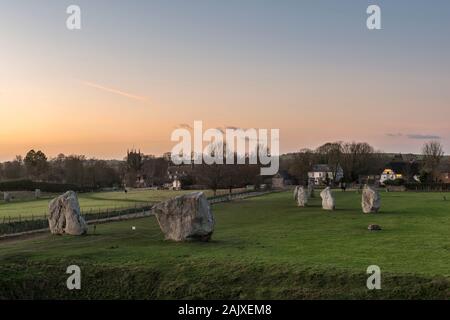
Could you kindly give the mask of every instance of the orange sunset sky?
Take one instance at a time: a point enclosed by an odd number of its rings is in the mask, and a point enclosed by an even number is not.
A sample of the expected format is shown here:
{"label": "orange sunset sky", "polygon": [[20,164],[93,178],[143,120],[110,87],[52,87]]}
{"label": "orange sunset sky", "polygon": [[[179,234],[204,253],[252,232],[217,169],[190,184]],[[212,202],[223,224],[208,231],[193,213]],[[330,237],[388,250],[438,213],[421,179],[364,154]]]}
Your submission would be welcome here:
{"label": "orange sunset sky", "polygon": [[[383,12],[383,30],[369,31],[365,25],[367,3],[311,1],[266,1],[168,1],[77,1],[82,10],[82,30],[68,31],[65,25],[67,1],[1,1],[0,23],[0,161],[8,160],[33,148],[42,150],[50,157],[59,154],[84,154],[89,157],[122,159],[129,148],[135,147],[147,154],[163,154],[175,144],[169,140],[172,130],[182,124],[193,125],[194,120],[202,120],[205,127],[279,128],[281,152],[292,152],[304,147],[315,147],[327,141],[365,141],[386,152],[420,152],[421,144],[430,139],[438,139],[450,151],[449,128],[450,109],[449,20],[443,12],[449,12],[449,2],[438,1],[431,8],[424,3],[409,2],[411,12],[405,12],[402,2],[380,1]],[[420,23],[410,17],[421,16]]]}

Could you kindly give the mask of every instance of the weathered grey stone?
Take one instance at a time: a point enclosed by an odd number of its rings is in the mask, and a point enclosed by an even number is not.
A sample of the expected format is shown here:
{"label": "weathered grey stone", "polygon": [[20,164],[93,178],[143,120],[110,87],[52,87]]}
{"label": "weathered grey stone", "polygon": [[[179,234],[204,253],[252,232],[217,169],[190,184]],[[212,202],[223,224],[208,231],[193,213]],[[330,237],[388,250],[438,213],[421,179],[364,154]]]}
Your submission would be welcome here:
{"label": "weathered grey stone", "polygon": [[365,185],[362,194],[362,204],[361,202],[363,212],[366,213],[377,213],[379,210],[381,206],[381,199],[378,191],[374,189],[367,185]]}
{"label": "weathered grey stone", "polygon": [[12,198],[12,195],[10,193],[6,192],[4,192],[3,197],[5,202],[10,202]]}
{"label": "weathered grey stone", "polygon": [[82,235],[87,233],[88,228],[86,223],[81,215],[81,212],[76,193],[72,191],[69,191],[64,194],[52,200],[49,205],[49,218],[48,218],[50,230],[52,234],[59,234]]}
{"label": "weathered grey stone", "polygon": [[164,234],[166,239],[177,241],[188,241],[192,240],[203,241],[209,241],[214,230],[215,220],[209,205],[208,201],[203,192],[195,192],[188,194],[179,196],[156,205],[153,209],[161,229]]}
{"label": "weathered grey stone", "polygon": [[368,226],[368,230],[373,231],[377,231],[382,230],[380,226],[375,224],[371,224]]}
{"label": "weathered grey stone", "polygon": [[35,189],[35,199],[40,199],[41,195],[41,190],[39,189]]}
{"label": "weathered grey stone", "polygon": [[307,195],[308,193],[308,198],[313,198],[315,197],[314,192],[314,186],[311,182],[308,184]]}
{"label": "weathered grey stone", "polygon": [[305,207],[307,204],[308,200],[308,196],[306,191],[304,187],[303,186],[299,186],[298,188],[297,195],[297,202],[299,207]]}
{"label": "weathered grey stone", "polygon": [[322,206],[324,210],[335,210],[335,201],[332,195],[330,187],[326,187],[320,194],[320,195],[322,199]]}
{"label": "weathered grey stone", "polygon": [[294,195],[293,193],[294,200],[297,200],[299,186],[295,186],[294,191]]}

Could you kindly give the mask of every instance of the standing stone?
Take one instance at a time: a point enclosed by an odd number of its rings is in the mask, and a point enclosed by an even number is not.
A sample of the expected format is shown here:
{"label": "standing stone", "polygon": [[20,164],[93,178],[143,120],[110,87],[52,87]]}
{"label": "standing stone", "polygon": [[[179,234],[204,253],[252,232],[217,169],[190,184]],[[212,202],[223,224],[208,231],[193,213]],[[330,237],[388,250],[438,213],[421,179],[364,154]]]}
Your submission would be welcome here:
{"label": "standing stone", "polygon": [[177,241],[188,241],[192,240],[203,241],[209,241],[214,230],[215,220],[210,208],[208,201],[203,192],[195,192],[189,194],[178,196],[156,205],[153,209],[161,229],[164,234],[166,239]]}
{"label": "standing stone", "polygon": [[41,190],[39,189],[35,189],[35,199],[40,199],[41,195]]}
{"label": "standing stone", "polygon": [[322,199],[322,206],[324,210],[335,210],[335,201],[332,195],[330,187],[326,187],[320,194],[320,195]]}
{"label": "standing stone", "polygon": [[297,200],[299,186],[295,186],[294,191],[294,200]]}
{"label": "standing stone", "polygon": [[10,193],[6,192],[4,192],[3,197],[4,197],[4,201],[8,203],[9,202],[11,201],[12,197]]}
{"label": "standing stone", "polygon": [[381,204],[381,199],[378,191],[374,189],[367,185],[365,185],[365,186],[362,193],[362,209],[364,213],[376,213],[379,211]]}
{"label": "standing stone", "polygon": [[52,200],[49,205],[49,218],[48,218],[50,230],[52,234],[59,234],[82,235],[87,233],[88,228],[86,223],[81,215],[81,212],[76,193],[72,191],[69,191],[64,194]]}
{"label": "standing stone", "polygon": [[314,192],[314,185],[310,182],[308,185],[307,194],[308,192],[308,198],[313,198],[315,197]]}
{"label": "standing stone", "polygon": [[307,204],[308,200],[308,196],[306,191],[304,187],[303,186],[299,186],[298,188],[297,197],[297,202],[299,207],[305,207]]}

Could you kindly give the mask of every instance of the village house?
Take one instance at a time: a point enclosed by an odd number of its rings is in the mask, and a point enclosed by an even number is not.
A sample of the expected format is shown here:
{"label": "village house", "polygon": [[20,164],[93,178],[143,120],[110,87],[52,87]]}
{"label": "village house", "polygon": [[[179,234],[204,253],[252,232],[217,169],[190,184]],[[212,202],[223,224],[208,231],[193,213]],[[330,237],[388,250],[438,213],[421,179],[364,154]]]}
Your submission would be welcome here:
{"label": "village house", "polygon": [[171,181],[167,186],[171,189],[176,190],[180,190],[182,187],[182,181],[181,183],[182,178],[192,174],[193,167],[194,166],[189,164],[187,165],[177,165],[169,166],[167,172],[168,179]]}
{"label": "village house", "polygon": [[287,186],[292,185],[292,179],[290,175],[285,171],[279,171],[277,174],[272,177],[272,188],[277,189],[282,189],[286,187]]}
{"label": "village house", "polygon": [[340,181],[344,177],[344,173],[342,168],[339,164],[336,169],[337,170],[333,170],[329,165],[325,164],[318,164],[313,166],[312,170],[308,172],[309,181],[313,182],[316,185],[320,185],[330,183],[336,183]]}
{"label": "village house", "polygon": [[399,154],[394,156],[392,160],[388,163],[383,171],[380,176],[380,184],[385,185],[386,181],[404,180],[407,181],[413,179],[416,181],[418,180],[419,168],[419,164],[417,160],[414,156],[410,155],[403,155]]}
{"label": "village house", "polygon": [[439,177],[439,182],[442,183],[450,183],[450,162],[444,162],[446,163],[442,163],[439,167],[440,174]]}
{"label": "village house", "polygon": [[403,179],[403,175],[400,173],[395,172],[394,170],[390,168],[385,168],[380,177],[380,184],[383,185],[384,185],[386,181],[393,181],[399,179]]}

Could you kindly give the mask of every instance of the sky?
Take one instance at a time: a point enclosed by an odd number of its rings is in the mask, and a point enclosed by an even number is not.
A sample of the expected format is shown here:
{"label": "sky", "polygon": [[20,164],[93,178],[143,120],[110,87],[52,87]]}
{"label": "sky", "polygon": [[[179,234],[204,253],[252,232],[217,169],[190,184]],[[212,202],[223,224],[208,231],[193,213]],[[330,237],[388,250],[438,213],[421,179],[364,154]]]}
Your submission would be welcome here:
{"label": "sky", "polygon": [[[192,126],[195,120],[203,120],[204,128],[229,127],[279,129],[281,153],[296,151],[305,147],[313,148],[328,141],[364,141],[385,152],[419,153],[424,142],[434,138],[441,141],[446,151],[450,151],[450,2],[446,0],[310,0],[127,0],[0,0],[0,161],[8,160],[31,149],[40,149],[50,157],[62,153],[109,159],[122,159],[129,148],[138,148],[144,153],[157,155],[170,150],[176,144],[170,141],[171,132],[178,127]],[[367,6],[375,3],[381,7],[382,30],[367,30]],[[66,8],[74,3],[81,8],[81,30],[68,30]]]}

